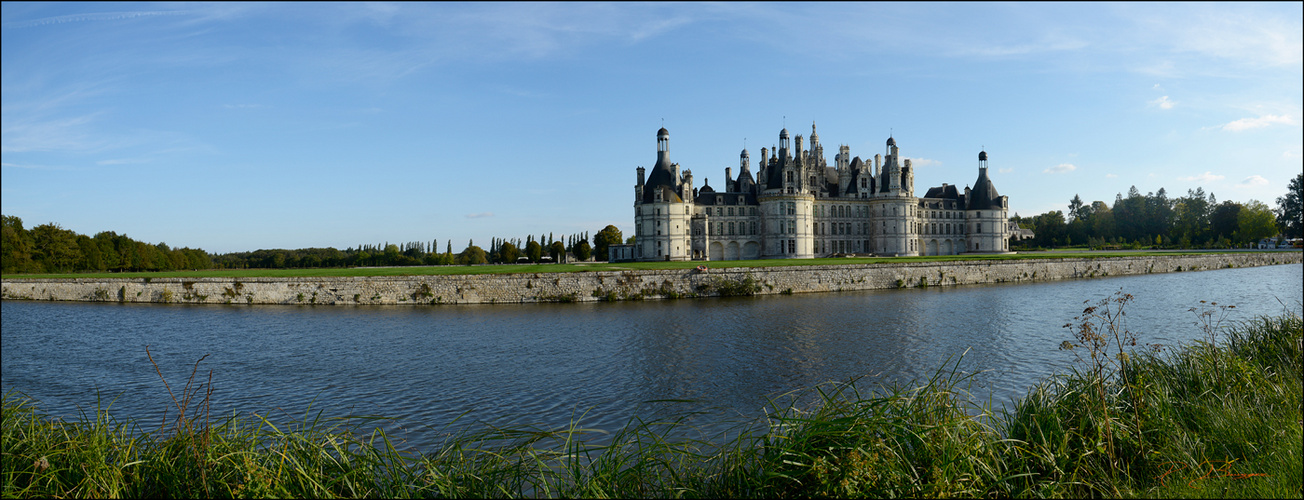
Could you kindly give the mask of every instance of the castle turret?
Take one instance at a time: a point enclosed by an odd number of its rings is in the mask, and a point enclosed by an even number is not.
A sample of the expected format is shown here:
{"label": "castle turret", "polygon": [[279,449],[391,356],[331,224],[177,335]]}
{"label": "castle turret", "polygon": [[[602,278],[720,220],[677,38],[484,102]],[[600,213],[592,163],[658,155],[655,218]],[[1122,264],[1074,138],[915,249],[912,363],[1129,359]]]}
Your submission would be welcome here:
{"label": "castle turret", "polygon": [[635,191],[639,196],[635,204],[635,234],[636,238],[635,257],[640,260],[689,260],[691,251],[690,232],[690,221],[693,192],[691,171],[685,170],[681,177],[678,164],[671,162],[669,155],[669,132],[663,127],[657,132],[657,162],[644,181],[642,168],[639,169],[639,184]]}
{"label": "castle turret", "polygon": [[1009,232],[1007,215],[1008,209],[1008,197],[999,195],[988,175],[988,154],[983,150],[979,154],[979,176],[972,189],[966,188],[966,211],[967,253],[999,253],[1008,252],[1008,242]]}

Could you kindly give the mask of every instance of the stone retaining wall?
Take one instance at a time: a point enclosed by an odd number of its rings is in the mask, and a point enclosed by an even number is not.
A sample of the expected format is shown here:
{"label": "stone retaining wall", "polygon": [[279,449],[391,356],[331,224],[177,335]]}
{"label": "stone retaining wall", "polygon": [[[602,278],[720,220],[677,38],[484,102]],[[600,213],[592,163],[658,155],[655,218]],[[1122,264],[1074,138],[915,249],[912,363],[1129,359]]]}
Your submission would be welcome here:
{"label": "stone retaining wall", "polygon": [[670,298],[744,294],[800,293],[1012,282],[1028,282],[1302,263],[1301,251],[1231,253],[1196,255],[932,262],[710,269],[702,273],[693,269],[435,276],[259,278],[3,279],[0,299],[211,304],[450,304],[560,302]]}

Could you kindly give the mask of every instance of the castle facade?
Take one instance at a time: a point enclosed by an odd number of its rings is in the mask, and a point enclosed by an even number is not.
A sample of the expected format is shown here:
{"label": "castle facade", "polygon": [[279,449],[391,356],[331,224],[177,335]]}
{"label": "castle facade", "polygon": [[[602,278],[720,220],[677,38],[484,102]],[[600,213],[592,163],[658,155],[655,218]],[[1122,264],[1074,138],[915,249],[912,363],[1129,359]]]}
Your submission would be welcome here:
{"label": "castle facade", "polygon": [[827,164],[814,124],[807,149],[800,134],[790,146],[788,130],[781,130],[774,152],[762,147],[755,176],[752,172],[748,150],[741,151],[738,178],[726,167],[724,183],[718,191],[707,184],[695,189],[691,172],[670,161],[669,133],[664,127],[657,132],[657,161],[650,173],[638,166],[634,205],[635,243],[630,258],[646,261],[721,260],[824,257],[854,254],[884,256],[903,256],[1006,253],[1011,232],[1008,221],[1008,197],[999,195],[988,176],[986,151],[978,153],[978,177],[973,186],[960,190],[953,184],[930,188],[923,197],[915,197],[912,160],[901,158],[894,138],[887,139],[885,152],[869,161],[851,157],[849,146],[841,145],[832,165]]}

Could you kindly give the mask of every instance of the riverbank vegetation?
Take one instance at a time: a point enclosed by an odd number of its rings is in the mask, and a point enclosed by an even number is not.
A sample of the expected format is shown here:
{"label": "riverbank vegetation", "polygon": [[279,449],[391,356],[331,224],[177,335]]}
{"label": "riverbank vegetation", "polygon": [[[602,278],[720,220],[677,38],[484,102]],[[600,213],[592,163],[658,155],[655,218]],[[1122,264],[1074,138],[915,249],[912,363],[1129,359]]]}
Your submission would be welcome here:
{"label": "riverbank vegetation", "polygon": [[162,429],[140,429],[134,422],[117,420],[104,408],[70,422],[42,415],[31,402],[11,392],[3,396],[1,480],[3,497],[687,497],[952,497],[1301,497],[1301,438],[1304,323],[1297,313],[1259,319],[1224,330],[1220,324],[1224,307],[1211,304],[1195,309],[1206,340],[1161,352],[1130,347],[1136,339],[1122,321],[1129,297],[1121,293],[1089,306],[1070,324],[1064,345],[1082,361],[1072,372],[1043,380],[1018,401],[1001,408],[968,397],[969,378],[950,363],[917,387],[871,387],[854,381],[816,387],[802,405],[773,404],[764,418],[706,440],[684,438],[689,415],[643,420],[636,418],[612,435],[584,428],[582,421],[560,429],[486,427],[456,432],[432,450],[401,450],[366,417],[326,418],[310,416],[289,424],[274,423],[257,415],[215,419],[206,412],[210,385],[192,379],[176,393],[172,417]]}

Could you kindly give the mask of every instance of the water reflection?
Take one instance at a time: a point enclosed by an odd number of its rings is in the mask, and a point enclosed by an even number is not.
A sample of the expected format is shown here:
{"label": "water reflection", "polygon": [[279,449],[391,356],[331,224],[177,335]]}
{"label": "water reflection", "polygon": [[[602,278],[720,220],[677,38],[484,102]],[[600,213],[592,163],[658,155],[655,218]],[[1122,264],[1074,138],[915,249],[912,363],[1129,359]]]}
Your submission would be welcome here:
{"label": "water reflection", "polygon": [[976,393],[1000,403],[1021,395],[1034,380],[1067,366],[1072,356],[1056,348],[1069,335],[1061,326],[1082,311],[1082,301],[1104,298],[1121,287],[1138,298],[1129,308],[1130,327],[1145,341],[1174,345],[1200,336],[1188,309],[1202,299],[1238,305],[1232,320],[1281,312],[1283,303],[1299,308],[1304,266],[1293,265],[1017,285],[974,286],[725,299],[603,303],[416,307],[184,306],[3,302],[2,387],[27,392],[54,414],[70,416],[95,404],[96,393],[116,398],[115,412],[156,426],[170,401],[143,349],[147,344],[175,391],[190,374],[196,359],[209,353],[202,368],[214,370],[214,410],[297,416],[313,407],[332,415],[359,413],[393,417],[390,427],[417,446],[429,446],[441,428],[458,419],[558,426],[583,413],[588,426],[614,430],[632,416],[666,407],[646,402],[665,399],[696,400],[673,408],[713,408],[701,424],[756,416],[770,398],[825,382],[864,377],[871,382],[904,384],[930,376],[950,358],[966,352],[960,370],[976,375]]}

